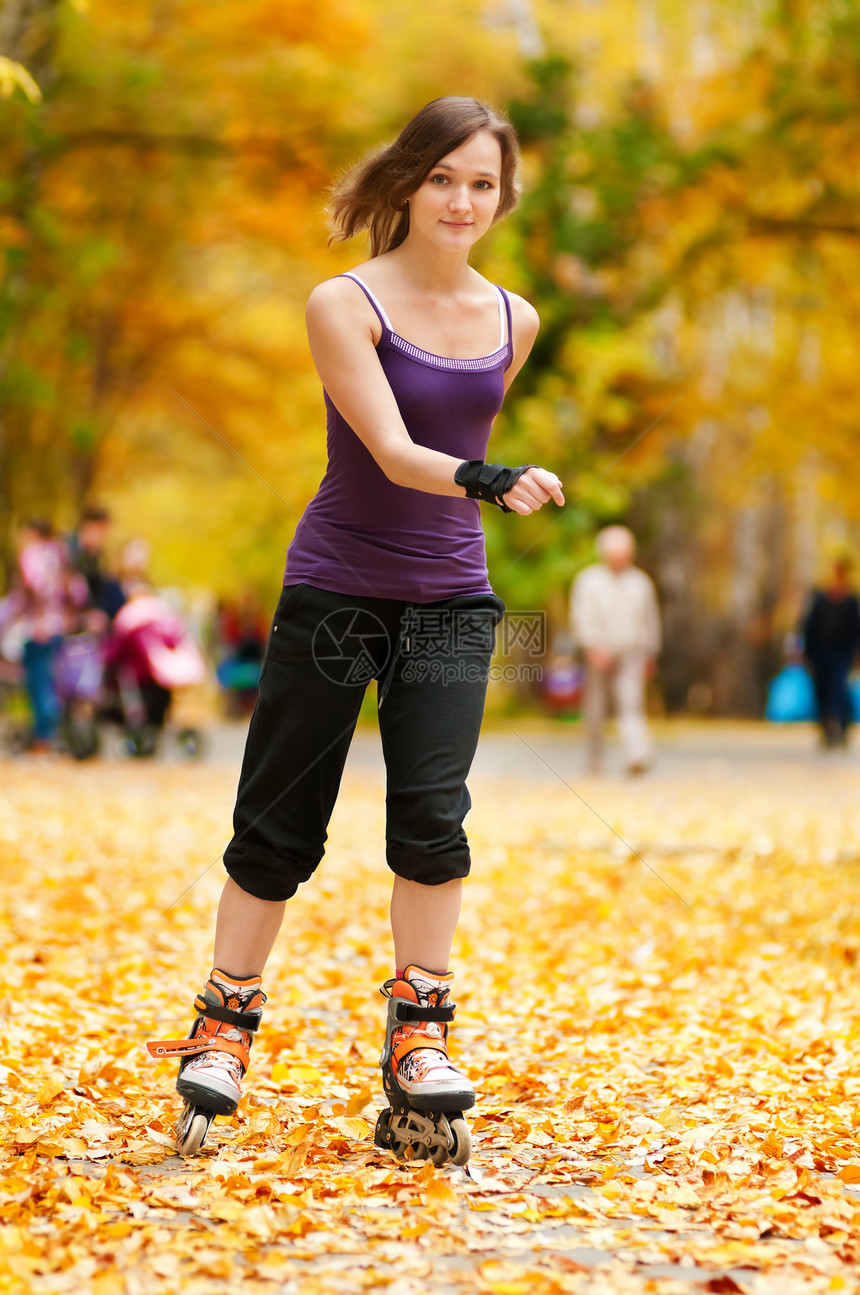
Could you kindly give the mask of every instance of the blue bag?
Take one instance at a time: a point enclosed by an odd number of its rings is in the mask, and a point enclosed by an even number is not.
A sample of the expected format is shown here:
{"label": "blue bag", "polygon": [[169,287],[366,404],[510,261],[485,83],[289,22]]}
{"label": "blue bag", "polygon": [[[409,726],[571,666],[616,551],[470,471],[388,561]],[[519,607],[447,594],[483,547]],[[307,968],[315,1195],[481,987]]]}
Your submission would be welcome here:
{"label": "blue bag", "polygon": [[849,679],[849,691],[851,697],[854,721],[860,723],[860,674]]}
{"label": "blue bag", "polygon": [[[805,667],[799,663],[792,663],[785,666],[769,684],[764,718],[773,722],[785,723],[817,720],[818,710],[812,681]],[[857,708],[859,690],[854,689],[855,709]]]}

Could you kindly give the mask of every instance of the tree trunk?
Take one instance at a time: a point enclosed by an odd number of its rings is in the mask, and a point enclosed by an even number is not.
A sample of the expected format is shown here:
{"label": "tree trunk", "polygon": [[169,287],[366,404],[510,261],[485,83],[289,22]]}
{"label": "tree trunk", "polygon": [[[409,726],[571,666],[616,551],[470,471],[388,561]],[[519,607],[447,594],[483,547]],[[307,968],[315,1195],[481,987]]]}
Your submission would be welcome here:
{"label": "tree trunk", "polygon": [[[0,10],[0,52],[26,68],[44,93],[53,80],[53,59],[61,0],[3,0]],[[13,529],[16,523],[12,457],[14,452],[9,442],[9,429],[0,404],[0,570],[6,567],[13,549]],[[10,202],[15,219],[25,227],[41,183],[42,159],[37,149],[31,149],[27,154]],[[9,302],[21,302],[26,296],[27,262],[22,259],[7,263],[3,286],[4,295]],[[8,367],[10,336],[0,333],[0,384]]]}
{"label": "tree trunk", "polygon": [[0,50],[9,58],[24,65],[44,91],[44,83],[51,78],[58,13],[60,9],[60,0],[5,0],[0,9]]}

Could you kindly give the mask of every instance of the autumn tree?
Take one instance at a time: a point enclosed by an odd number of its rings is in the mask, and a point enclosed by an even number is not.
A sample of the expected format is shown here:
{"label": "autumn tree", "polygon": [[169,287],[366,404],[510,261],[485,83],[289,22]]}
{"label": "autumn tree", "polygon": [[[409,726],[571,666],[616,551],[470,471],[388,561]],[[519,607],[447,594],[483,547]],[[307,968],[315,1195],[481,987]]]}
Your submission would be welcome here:
{"label": "autumn tree", "polygon": [[553,526],[532,523],[526,546],[496,518],[492,538],[515,597],[540,580],[558,591],[589,555],[586,541],[598,523],[626,519],[636,526],[662,587],[669,628],[663,675],[670,705],[684,705],[690,694],[720,710],[758,710],[767,676],[777,667],[780,635],[792,627],[822,543],[848,541],[860,504],[851,467],[858,448],[845,379],[856,368],[856,118],[850,107],[857,92],[858,19],[835,6],[826,16],[802,9],[774,12],[746,49],[699,80],[697,97],[634,75],[619,87],[617,109],[594,119],[580,110],[591,91],[579,66],[558,55],[533,64],[534,89],[510,108],[526,145],[531,183],[518,220],[500,238],[493,270],[516,275],[541,308],[544,323],[535,358],[502,426],[503,445],[520,458],[535,444],[545,444],[578,503]]}
{"label": "autumn tree", "polygon": [[[81,13],[62,5],[48,6],[52,73],[42,102],[29,103],[20,92],[7,102],[0,128],[6,193],[3,327],[5,428],[2,454],[5,536],[28,511],[50,512],[70,526],[80,502],[96,493],[116,500],[127,527],[159,531],[165,578],[255,580],[273,587],[283,548],[325,462],[321,405],[304,338],[303,305],[312,283],[355,260],[355,248],[328,253],[323,209],[326,190],[335,173],[414,109],[416,95],[429,98],[441,75],[457,81],[475,60],[478,35],[449,52],[446,71],[409,72],[409,51],[443,44],[438,18],[480,13],[481,4],[444,4],[435,18],[337,0],[313,8],[260,1],[244,9],[239,30],[233,12],[191,5],[115,4],[102,0]],[[474,89],[487,94],[511,47],[502,31]],[[367,76],[375,62],[395,71],[391,87]]]}
{"label": "autumn tree", "polygon": [[5,258],[0,285],[0,545],[28,512],[49,512],[68,527],[85,498],[111,499],[124,529],[157,537],[158,578],[231,588],[248,581],[273,592],[284,548],[324,466],[321,402],[303,334],[303,303],[313,283],[363,258],[363,244],[327,250],[323,203],[332,176],[436,94],[474,92],[507,106],[523,140],[525,193],[520,209],[477,254],[480,269],[536,303],[544,323],[532,360],[517,380],[494,436],[493,457],[550,463],[564,478],[571,507],[555,518],[486,518],[491,568],[500,593],[514,606],[548,606],[561,627],[566,589],[604,521],[630,520],[661,586],[670,632],[663,673],[670,705],[685,705],[691,693],[718,709],[756,709],[779,632],[790,627],[822,544],[849,541],[859,510],[852,400],[858,318],[856,188],[859,16],[834,0],[757,8],[732,1],[688,7],[675,0],[618,0],[607,6],[441,0],[431,10],[358,0],[328,0],[314,7],[255,0],[241,11],[161,2],[95,0],[85,9],[45,0],[9,0],[1,15],[0,226]]}

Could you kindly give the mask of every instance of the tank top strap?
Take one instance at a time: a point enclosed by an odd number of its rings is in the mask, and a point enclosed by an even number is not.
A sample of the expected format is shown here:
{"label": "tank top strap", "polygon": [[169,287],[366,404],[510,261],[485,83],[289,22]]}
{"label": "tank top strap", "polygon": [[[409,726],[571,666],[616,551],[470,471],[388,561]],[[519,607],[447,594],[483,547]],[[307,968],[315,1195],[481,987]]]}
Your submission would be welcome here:
{"label": "tank top strap", "polygon": [[510,300],[505,290],[498,285],[494,285],[499,295],[500,330],[500,337],[499,350],[506,347],[509,357],[509,362],[513,355],[513,339],[512,314]]}
{"label": "tank top strap", "polygon": [[389,318],[383,306],[376,296],[361,278],[355,272],[345,272],[338,277],[345,277],[350,279],[355,282],[362,290],[377,314],[384,329],[390,333],[394,332]]}

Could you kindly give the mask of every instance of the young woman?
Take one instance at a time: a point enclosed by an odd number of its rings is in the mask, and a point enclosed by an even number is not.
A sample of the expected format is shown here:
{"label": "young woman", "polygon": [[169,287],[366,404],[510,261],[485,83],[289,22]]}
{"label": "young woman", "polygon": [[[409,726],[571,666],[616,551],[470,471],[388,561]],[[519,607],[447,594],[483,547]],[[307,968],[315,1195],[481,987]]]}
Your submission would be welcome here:
{"label": "young woman", "polygon": [[470,859],[463,821],[470,804],[465,782],[477,744],[496,625],[505,610],[488,583],[479,499],[523,515],[564,499],[558,477],[536,466],[513,468],[483,463],[491,425],[535,338],[539,320],[531,305],[491,284],[469,266],[469,250],[516,205],[517,142],[510,123],[472,98],[442,98],[422,108],[394,143],[349,173],[336,192],[332,209],[338,238],[370,230],[371,258],[355,270],[322,283],[311,294],[307,314],[309,341],[326,402],[329,460],[325,476],[288,549],[284,588],[274,618],[240,781],[215,939],[214,971],[195,1004],[198,1014],[188,1040],[148,1045],[153,1055],[180,1057],[179,1093],[187,1099],[179,1140],[185,1151],[197,1150],[213,1113],[233,1113],[264,1003],[260,979],[290,898],[319,864],[349,745],[368,681],[378,680],[378,713],[387,773],[387,862],[394,874],[391,914],[395,958],[382,1075],[392,1109],[381,1116],[376,1140],[398,1152],[465,1160],[469,1137],[460,1113],[475,1103],[472,1085],[447,1057],[447,1026],[453,1015],[449,956]]}

